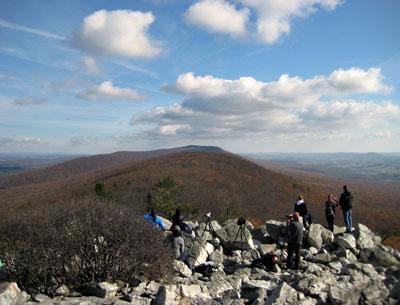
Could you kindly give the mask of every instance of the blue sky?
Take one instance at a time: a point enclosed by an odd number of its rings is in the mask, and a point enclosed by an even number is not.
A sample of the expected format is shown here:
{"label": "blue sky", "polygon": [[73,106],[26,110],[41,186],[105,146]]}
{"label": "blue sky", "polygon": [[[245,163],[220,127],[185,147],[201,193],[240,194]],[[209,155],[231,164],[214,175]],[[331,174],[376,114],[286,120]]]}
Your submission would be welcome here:
{"label": "blue sky", "polygon": [[400,3],[396,1],[283,0],[236,0],[68,1],[0,1],[0,152],[54,152],[97,153],[121,150],[143,150],[192,144],[218,145],[235,152],[265,152],[400,151]]}

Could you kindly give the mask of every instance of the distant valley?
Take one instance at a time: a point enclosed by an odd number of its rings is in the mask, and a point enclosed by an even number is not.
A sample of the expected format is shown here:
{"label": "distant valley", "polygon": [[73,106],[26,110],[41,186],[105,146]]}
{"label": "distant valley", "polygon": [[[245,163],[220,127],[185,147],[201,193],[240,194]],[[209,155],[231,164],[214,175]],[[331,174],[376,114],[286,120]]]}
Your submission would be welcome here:
{"label": "distant valley", "polygon": [[287,153],[262,153],[258,154],[246,154],[245,156],[256,161],[258,164],[265,165],[267,168],[271,166],[284,172],[291,173],[301,172],[315,175],[319,175],[353,181],[364,181],[377,183],[384,182],[400,183],[400,153],[307,153],[303,154]]}

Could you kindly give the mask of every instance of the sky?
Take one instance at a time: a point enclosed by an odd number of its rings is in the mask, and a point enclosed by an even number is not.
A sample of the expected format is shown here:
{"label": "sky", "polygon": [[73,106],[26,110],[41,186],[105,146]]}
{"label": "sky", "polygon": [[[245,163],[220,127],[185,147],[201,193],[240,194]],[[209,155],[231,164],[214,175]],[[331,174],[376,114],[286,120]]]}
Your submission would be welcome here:
{"label": "sky", "polygon": [[60,1],[56,0],[14,0],[0,2],[0,152],[24,152],[105,153],[122,150],[147,150],[193,144],[219,146],[234,152],[400,152],[400,2],[396,0],[115,0]]}

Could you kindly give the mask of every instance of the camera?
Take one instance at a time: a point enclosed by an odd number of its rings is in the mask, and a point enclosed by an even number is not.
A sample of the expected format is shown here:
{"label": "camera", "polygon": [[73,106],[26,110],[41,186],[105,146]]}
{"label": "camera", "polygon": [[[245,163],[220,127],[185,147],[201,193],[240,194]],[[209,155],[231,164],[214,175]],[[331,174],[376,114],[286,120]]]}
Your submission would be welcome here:
{"label": "camera", "polygon": [[240,217],[237,221],[237,224],[240,226],[244,225],[246,223],[246,219],[244,217]]}

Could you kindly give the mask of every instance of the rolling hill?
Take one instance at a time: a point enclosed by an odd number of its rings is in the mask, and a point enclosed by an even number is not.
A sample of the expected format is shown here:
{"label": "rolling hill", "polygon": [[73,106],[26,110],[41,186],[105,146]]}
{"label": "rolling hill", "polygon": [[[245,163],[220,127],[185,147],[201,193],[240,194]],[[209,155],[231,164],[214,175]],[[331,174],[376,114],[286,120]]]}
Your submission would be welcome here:
{"label": "rolling hill", "polygon": [[[315,220],[324,224],[324,201],[328,193],[341,191],[342,182],[335,180],[327,181],[300,179],[266,169],[248,160],[215,147],[204,147],[191,146],[182,148],[152,152],[121,152],[112,154],[81,158],[29,173],[28,177],[15,175],[6,183],[2,181],[0,193],[0,205],[16,208],[38,207],[58,201],[93,193],[96,182],[102,182],[115,201],[131,206],[141,213],[145,210],[147,192],[161,179],[170,176],[179,184],[183,186],[183,200],[198,208],[196,217],[208,211],[212,212],[214,217],[223,219],[229,211],[229,218],[242,215],[260,224],[267,219],[283,219],[285,215],[292,211],[294,201],[300,193],[304,195]],[[353,190],[356,200],[354,215],[355,221],[359,221],[384,234],[396,230],[398,226],[397,220],[400,216],[400,200],[396,193],[386,192],[370,185],[354,185]],[[337,223],[342,224],[340,216]]]}
{"label": "rolling hill", "polygon": [[187,146],[169,149],[163,149],[151,151],[122,151],[109,154],[101,154],[93,156],[89,156],[81,157],[58,164],[44,168],[21,173],[3,176],[0,177],[0,189],[2,189],[16,186],[27,185],[46,182],[65,179],[71,177],[100,170],[110,169],[133,162],[144,160],[155,157],[180,152],[194,152],[198,151],[211,152],[222,152],[223,150],[214,146],[202,146],[190,145]]}

